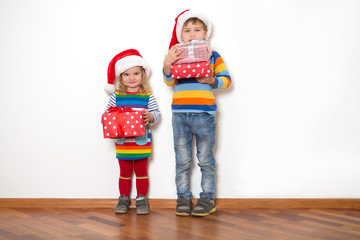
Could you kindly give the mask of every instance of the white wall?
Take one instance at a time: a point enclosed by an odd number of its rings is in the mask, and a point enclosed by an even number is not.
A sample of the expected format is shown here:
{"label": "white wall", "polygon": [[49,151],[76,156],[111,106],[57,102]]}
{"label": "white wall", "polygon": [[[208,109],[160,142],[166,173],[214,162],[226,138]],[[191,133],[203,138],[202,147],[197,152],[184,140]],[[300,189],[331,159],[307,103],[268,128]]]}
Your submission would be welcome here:
{"label": "white wall", "polygon": [[[143,0],[134,1],[2,0],[0,4],[0,97],[1,111],[0,130],[0,198],[114,198],[118,196],[117,183],[119,171],[112,141],[103,139],[100,118],[109,98],[103,90],[108,63],[115,54],[128,48],[137,48],[152,67],[151,83],[162,114],[162,120],[154,129],[153,155],[150,164],[150,198],[176,198],[174,179],[175,160],[173,151],[170,107],[172,89],[164,84],[162,78],[162,61],[170,40],[175,16],[186,8],[200,9],[213,21],[212,45],[222,55],[234,81],[230,89],[215,91],[218,105],[216,158],[217,162],[217,198],[230,198],[274,197],[283,198],[360,198],[360,0],[307,0],[303,1],[287,0],[255,1],[246,0],[200,1],[158,2]],[[195,163],[192,179],[192,189],[196,198],[200,190],[200,173]]]}

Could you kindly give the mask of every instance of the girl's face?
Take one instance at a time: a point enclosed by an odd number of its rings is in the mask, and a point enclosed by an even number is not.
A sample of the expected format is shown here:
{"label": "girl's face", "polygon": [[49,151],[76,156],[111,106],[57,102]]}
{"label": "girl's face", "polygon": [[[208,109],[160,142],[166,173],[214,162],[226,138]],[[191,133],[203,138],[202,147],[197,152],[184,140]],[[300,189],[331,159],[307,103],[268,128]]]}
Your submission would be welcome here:
{"label": "girl's face", "polygon": [[197,40],[201,41],[206,39],[207,33],[204,29],[202,24],[199,22],[194,24],[191,22],[190,21],[187,25],[183,26],[182,33],[182,39],[184,43],[187,43],[193,40]]}
{"label": "girl's face", "polygon": [[123,72],[121,76],[123,85],[124,85],[127,87],[127,91],[130,92],[135,92],[139,91],[139,87],[142,81],[142,74],[141,67],[139,66],[135,66]]}

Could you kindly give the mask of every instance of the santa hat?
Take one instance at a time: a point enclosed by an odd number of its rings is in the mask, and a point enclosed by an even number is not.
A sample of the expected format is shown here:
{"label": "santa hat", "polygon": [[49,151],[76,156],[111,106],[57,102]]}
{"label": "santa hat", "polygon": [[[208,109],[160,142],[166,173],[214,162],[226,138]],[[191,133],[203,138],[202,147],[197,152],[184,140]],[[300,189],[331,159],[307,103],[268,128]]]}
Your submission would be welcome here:
{"label": "santa hat", "polygon": [[140,66],[144,68],[146,73],[147,78],[149,78],[150,74],[150,67],[140,54],[136,49],[128,49],[118,54],[110,61],[107,74],[108,84],[106,84],[104,89],[109,95],[113,93],[117,88],[118,82],[121,74],[127,70],[131,68],[136,66]]}
{"label": "santa hat", "polygon": [[207,27],[207,38],[205,39],[208,39],[211,33],[211,24],[207,17],[201,13],[199,12],[188,10],[186,10],[181,13],[175,18],[175,23],[172,35],[172,38],[169,46],[169,50],[173,45],[175,45],[179,43],[184,43],[181,38],[182,30],[184,24],[188,19],[193,18],[197,18],[204,22],[204,23]]}

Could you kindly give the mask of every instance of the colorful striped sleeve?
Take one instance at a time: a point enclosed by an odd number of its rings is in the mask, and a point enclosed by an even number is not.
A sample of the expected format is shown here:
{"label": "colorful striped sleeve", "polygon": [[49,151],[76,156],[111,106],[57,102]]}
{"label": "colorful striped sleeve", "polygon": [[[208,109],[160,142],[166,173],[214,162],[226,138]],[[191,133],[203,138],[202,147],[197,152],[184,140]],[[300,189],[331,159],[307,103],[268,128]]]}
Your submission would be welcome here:
{"label": "colorful striped sleeve", "polygon": [[213,88],[215,89],[222,88],[228,88],[231,84],[231,80],[230,75],[224,63],[222,58],[218,52],[214,51],[211,59],[211,63],[213,66],[214,71],[215,75],[215,84]]}
{"label": "colorful striped sleeve", "polygon": [[170,72],[170,75],[166,75],[164,72],[164,69],[163,71],[163,75],[164,83],[165,81],[166,85],[171,86],[175,85],[177,81],[175,80],[177,79],[172,79],[172,76]]}

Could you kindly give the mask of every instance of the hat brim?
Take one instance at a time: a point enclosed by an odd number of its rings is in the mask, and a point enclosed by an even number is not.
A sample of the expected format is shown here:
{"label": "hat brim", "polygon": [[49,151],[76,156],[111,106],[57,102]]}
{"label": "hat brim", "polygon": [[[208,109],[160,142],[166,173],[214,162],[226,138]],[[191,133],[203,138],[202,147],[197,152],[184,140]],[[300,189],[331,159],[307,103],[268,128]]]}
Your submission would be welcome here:
{"label": "hat brim", "polygon": [[182,39],[182,32],[183,26],[186,21],[191,18],[197,18],[204,22],[204,23],[207,27],[207,32],[206,39],[204,40],[208,40],[212,30],[211,24],[207,17],[201,13],[200,12],[192,11],[186,11],[178,18],[176,26],[176,33],[177,39],[179,43],[184,43]]}

